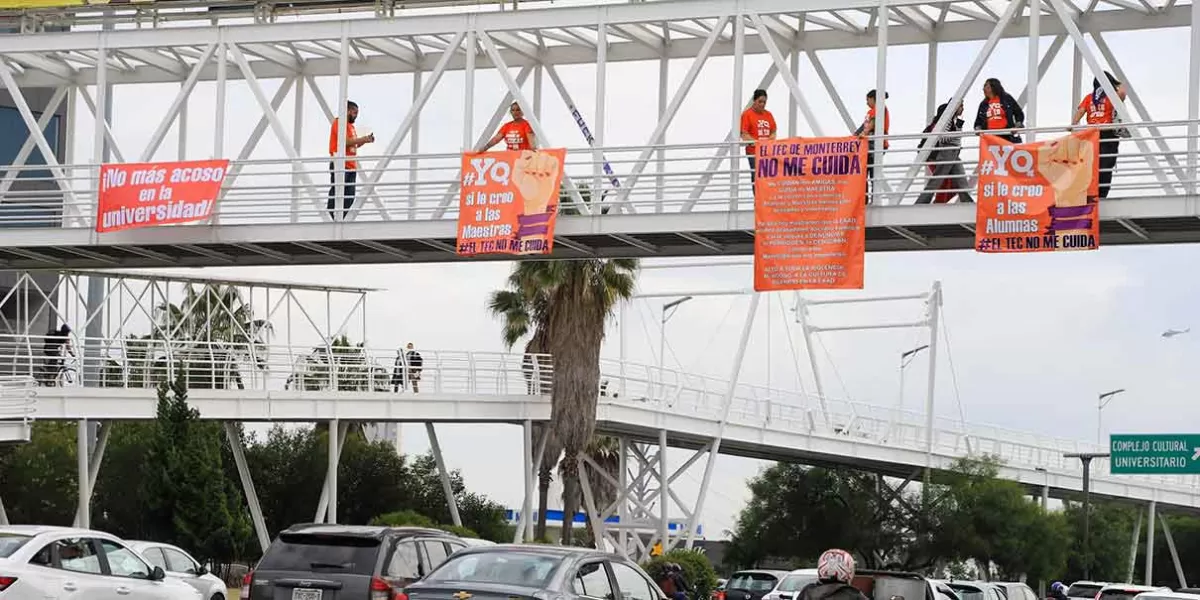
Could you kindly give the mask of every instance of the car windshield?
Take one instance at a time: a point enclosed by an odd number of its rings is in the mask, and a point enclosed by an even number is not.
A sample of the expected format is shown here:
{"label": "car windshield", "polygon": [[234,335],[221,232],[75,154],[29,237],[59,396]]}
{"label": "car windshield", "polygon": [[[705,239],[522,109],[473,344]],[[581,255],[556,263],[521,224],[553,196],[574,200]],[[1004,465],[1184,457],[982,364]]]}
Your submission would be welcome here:
{"label": "car windshield", "polygon": [[958,584],[948,584],[950,588],[957,592],[962,600],[985,600],[985,593],[980,589],[974,586]]}
{"label": "car windshield", "polygon": [[5,558],[9,557],[30,540],[32,536],[6,533],[0,533],[0,558]]}
{"label": "car windshield", "polygon": [[561,557],[534,553],[505,551],[462,554],[452,557],[425,578],[424,582],[454,582],[502,584],[541,588],[545,586],[561,561]]}
{"label": "car windshield", "polygon": [[774,588],[778,580],[775,576],[764,573],[737,573],[729,582],[727,588],[731,590],[741,590],[755,592],[767,592]]}
{"label": "car windshield", "polygon": [[342,573],[358,575],[370,575],[374,572],[382,540],[367,537],[289,534],[281,534],[264,555],[258,566],[258,570],[269,570]]}
{"label": "car windshield", "polygon": [[1098,592],[1102,589],[1102,586],[1090,584],[1076,584],[1070,586],[1066,596],[1080,598],[1094,598]]}
{"label": "car windshield", "polygon": [[801,590],[807,585],[816,581],[816,577],[808,575],[789,575],[779,584],[778,589],[780,591],[789,592]]}

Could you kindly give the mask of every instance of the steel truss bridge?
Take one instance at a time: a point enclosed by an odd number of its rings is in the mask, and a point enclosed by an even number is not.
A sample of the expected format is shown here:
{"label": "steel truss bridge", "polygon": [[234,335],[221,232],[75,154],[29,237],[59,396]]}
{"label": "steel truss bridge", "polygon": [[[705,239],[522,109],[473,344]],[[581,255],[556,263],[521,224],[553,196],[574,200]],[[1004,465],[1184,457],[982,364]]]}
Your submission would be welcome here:
{"label": "steel truss bridge", "polygon": [[[458,155],[425,153],[419,143],[422,111],[450,71],[462,74],[462,148],[474,147],[491,136],[513,98],[534,109],[527,112],[542,144],[574,147],[567,164],[569,202],[581,202],[577,185],[585,182],[603,198],[558,221],[555,257],[749,254],[753,245],[753,202],[744,162],[733,136],[718,136],[704,144],[671,143],[666,134],[711,58],[732,57],[731,132],[750,91],[781,79],[787,92],[787,135],[837,135],[857,125],[820,59],[823,51],[877,47],[875,88],[885,90],[888,47],[918,44],[929,48],[925,101],[928,114],[940,99],[938,54],[962,42],[984,42],[969,70],[954,74],[956,100],[972,91],[1000,39],[1028,38],[1027,81],[1038,82],[1067,45],[1074,54],[1072,99],[1091,75],[1108,68],[1126,83],[1130,95],[1116,107],[1131,129],[1102,218],[1103,244],[1175,243],[1200,240],[1196,203],[1200,30],[1192,26],[1186,113],[1155,120],[1106,41],[1107,34],[1191,27],[1200,7],[1176,0],[1027,0],[1019,2],[904,0],[742,0],[680,0],[616,4],[459,13],[427,10],[390,16],[384,3],[359,5],[378,17],[274,22],[281,12],[193,11],[165,7],[112,9],[103,29],[84,18],[93,12],[23,14],[33,34],[0,36],[0,79],[32,134],[0,184],[0,268],[83,268],[454,261]],[[235,162],[211,223],[101,234],[94,233],[97,162],[200,158],[188,142],[202,135],[215,155]],[[328,157],[306,151],[301,124],[306,108],[333,119],[345,104],[353,76],[411,74],[411,103],[394,130],[364,157],[354,212],[335,222],[326,209]],[[974,206],[914,204],[928,177],[918,136],[893,132],[891,147],[877,157],[874,204],[868,211],[868,250],[969,249],[973,244]],[[143,83],[177,83],[180,87],[144,148],[119,144],[121,125],[110,119],[88,138],[67,127],[64,146],[92,159],[81,165],[55,149],[40,128],[65,101],[71,114],[110,115],[116,89]],[[647,60],[658,64],[658,124],[640,146],[607,144],[609,72]],[[229,82],[245,83],[262,115],[238,150],[225,127]],[[579,149],[575,131],[544,130],[542,124],[544,82],[589,126],[593,139]],[[594,114],[584,115],[557,70],[567,66],[592,70],[595,77]],[[505,92],[487,123],[475,122],[476,78],[481,73],[499,73]],[[1022,91],[1031,135],[1049,135],[1066,124],[1038,118],[1037,84]],[[216,95],[212,117],[189,110],[189,99],[202,86]],[[837,109],[832,121],[814,115],[812,101],[823,91]],[[770,55],[771,63],[759,80],[743,64],[752,55]],[[284,156],[264,159],[261,146],[269,131]],[[337,98],[327,97],[315,77],[337,77]],[[816,77],[800,87],[802,57]],[[35,149],[48,158],[45,165],[24,165]],[[974,139],[961,157],[973,175]],[[278,111],[291,102],[295,122],[285,124]],[[667,86],[671,72],[686,69],[677,89]],[[167,149],[162,141],[178,129],[178,149]]]}
{"label": "steel truss bridge", "polygon": [[[79,421],[81,501],[76,523],[88,524],[91,492],[100,473],[108,437],[117,422],[154,419],[156,411],[155,383],[187,372],[190,402],[205,419],[225,421],[260,543],[270,540],[234,424],[252,422],[327,422],[331,424],[330,464],[336,467],[349,424],[424,423],[444,482],[449,483],[435,427],[439,423],[510,424],[524,428],[523,456],[525,501],[521,515],[531,515],[542,448],[533,446],[532,425],[549,420],[553,362],[550,356],[419,348],[424,358],[419,380],[397,358],[397,347],[353,346],[369,331],[363,310],[369,289],[99,272],[66,272],[52,279],[40,273],[19,273],[0,305],[21,316],[0,334],[0,441],[27,440],[32,419]],[[760,296],[753,296],[727,379],[618,360],[601,360],[602,396],[598,399],[597,432],[619,439],[621,466],[612,484],[616,498],[600,498],[584,472],[584,503],[598,530],[618,548],[643,557],[658,539],[668,547],[693,541],[717,454],[864,470],[901,481],[900,490],[927,469],[942,472],[963,456],[994,456],[1002,462],[1001,476],[1025,484],[1033,494],[1075,498],[1083,483],[1080,463],[1063,454],[1096,451],[1096,446],[932,416],[933,390],[928,389],[926,413],[839,399],[824,394],[815,362],[816,395],[745,383],[740,375]],[[1200,477],[1134,477],[1109,475],[1099,459],[1090,487],[1100,497],[1150,504],[1151,510],[1200,511]],[[930,330],[930,381],[935,380],[940,287],[928,293],[858,300],[922,302],[926,317],[909,325]],[[72,324],[71,351],[52,379],[47,378],[44,322]],[[824,327],[808,319],[808,305],[847,303],[844,299],[804,302],[797,312],[811,359],[811,336],[849,329],[895,328],[895,324]],[[337,521],[337,469],[331,468],[314,520]],[[703,460],[703,478],[696,499],[684,498],[673,483]],[[665,447],[692,451],[681,464],[668,464]],[[523,520],[517,539],[532,539],[532,520]],[[626,315],[621,311],[621,347],[624,354]],[[687,527],[669,527],[681,514]],[[604,524],[615,513],[622,525]],[[655,532],[648,543],[638,533]],[[100,291],[100,303],[88,301]],[[334,341],[344,335],[351,345]]]}

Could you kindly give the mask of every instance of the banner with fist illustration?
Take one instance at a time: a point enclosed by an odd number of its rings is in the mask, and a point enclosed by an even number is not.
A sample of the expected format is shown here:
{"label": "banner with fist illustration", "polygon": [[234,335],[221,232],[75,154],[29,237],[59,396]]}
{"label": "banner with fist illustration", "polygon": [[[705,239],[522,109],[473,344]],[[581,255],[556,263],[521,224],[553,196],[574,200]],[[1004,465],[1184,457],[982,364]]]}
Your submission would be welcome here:
{"label": "banner with fist illustration", "polygon": [[1098,184],[1099,131],[1091,129],[1048,141],[1014,144],[995,136],[983,135],[980,146],[976,238],[976,251],[990,253],[1094,250],[1099,247],[1099,209]]}
{"label": "banner with fist illustration", "polygon": [[456,254],[467,256],[482,254],[507,254],[530,255],[551,254],[560,185],[566,149],[542,149],[534,151],[525,150],[462,154],[460,197]]}

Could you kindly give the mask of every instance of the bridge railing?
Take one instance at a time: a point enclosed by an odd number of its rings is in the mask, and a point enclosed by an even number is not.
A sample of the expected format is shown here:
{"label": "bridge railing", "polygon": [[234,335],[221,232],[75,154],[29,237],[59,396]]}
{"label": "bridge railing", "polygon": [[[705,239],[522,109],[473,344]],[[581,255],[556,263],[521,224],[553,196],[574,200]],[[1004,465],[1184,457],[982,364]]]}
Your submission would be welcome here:
{"label": "bridge railing", "polygon": [[17,422],[25,424],[29,423],[36,413],[36,383],[32,377],[22,376],[0,376],[0,421]]}
{"label": "bridge railing", "polygon": [[[330,158],[312,155],[296,161],[288,159],[260,159],[232,162],[222,195],[209,222],[186,226],[352,222],[454,222],[457,218],[460,154],[376,155],[357,156],[355,201],[348,215],[330,209]],[[558,210],[590,213],[599,218],[627,214],[672,214],[753,209],[754,199],[744,144],[732,142],[646,146],[611,146],[598,150],[571,148],[564,168],[572,184],[586,186],[580,198],[564,193]],[[45,166],[25,166],[0,169],[0,227],[36,227],[95,228],[97,165],[64,165],[57,174]],[[937,193],[923,193],[927,185],[947,185],[938,192],[949,197],[960,191],[975,196],[978,137],[975,132],[956,132],[943,135],[962,144],[955,157],[943,152],[922,158],[919,144],[929,135],[898,133],[887,138],[889,148],[880,152],[873,181],[872,202],[881,205],[905,205],[942,201]],[[1122,140],[1108,198],[1132,198],[1180,194],[1196,191],[1196,169],[1187,159],[1188,147],[1200,141],[1188,137],[1193,123],[1186,120],[1123,124],[1131,137]],[[1067,134],[1065,127],[1020,130],[1027,140],[1032,133],[1042,140]],[[950,176],[932,176],[931,166],[955,169]],[[606,165],[615,175],[604,175]],[[589,204],[575,207],[580,199]]]}
{"label": "bridge railing", "polygon": [[[862,442],[910,450],[925,450],[927,446],[925,416],[918,412],[835,398],[820,399],[817,395],[740,383],[734,389],[728,415],[729,423],[780,431],[799,432],[824,436],[847,436]],[[667,413],[681,413],[720,420],[729,390],[728,380],[626,362],[602,360],[601,370],[606,392],[602,402],[644,407]],[[1046,469],[1049,473],[1079,474],[1082,468],[1078,459],[1064,457],[1065,453],[1092,452],[1101,449],[1093,444],[991,426],[964,424],[958,420],[938,416],[934,419],[932,452],[940,457],[995,456],[1008,466]],[[1125,476],[1119,479],[1147,482],[1193,491],[1200,490],[1200,476]],[[1108,479],[1106,458],[1093,462],[1093,477],[1098,480]]]}
{"label": "bridge railing", "polygon": [[190,389],[292,390],[299,392],[422,393],[497,395],[549,395],[553,374],[550,356],[489,352],[417,349],[422,358],[420,365],[402,358],[405,349],[333,345],[301,346],[231,341],[88,338],[71,336],[67,352],[58,357],[46,353],[46,336],[0,335],[0,373],[32,378],[41,385],[59,387],[86,386],[124,388],[149,388],[184,373]]}

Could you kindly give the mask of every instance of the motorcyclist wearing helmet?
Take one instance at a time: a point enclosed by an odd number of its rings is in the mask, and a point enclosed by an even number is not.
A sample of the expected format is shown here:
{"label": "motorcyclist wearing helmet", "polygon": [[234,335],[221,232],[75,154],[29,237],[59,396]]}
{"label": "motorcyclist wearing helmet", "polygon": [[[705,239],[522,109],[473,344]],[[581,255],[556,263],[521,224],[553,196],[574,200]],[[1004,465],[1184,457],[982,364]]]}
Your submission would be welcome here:
{"label": "motorcyclist wearing helmet", "polygon": [[1049,589],[1048,600],[1068,600],[1067,591],[1067,586],[1061,582],[1055,581],[1050,585]]}
{"label": "motorcyclist wearing helmet", "polygon": [[854,577],[855,571],[855,561],[849,552],[839,549],[829,549],[820,556],[817,567],[818,581],[807,586],[798,595],[797,600],[868,600],[864,594],[850,585]]}

